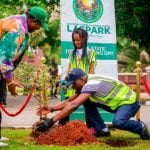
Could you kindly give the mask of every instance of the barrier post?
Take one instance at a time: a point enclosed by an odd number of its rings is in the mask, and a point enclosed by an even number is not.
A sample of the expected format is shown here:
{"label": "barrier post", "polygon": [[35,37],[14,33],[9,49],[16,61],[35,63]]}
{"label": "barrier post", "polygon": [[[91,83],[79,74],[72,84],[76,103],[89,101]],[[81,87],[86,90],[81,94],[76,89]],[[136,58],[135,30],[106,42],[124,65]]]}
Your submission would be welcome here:
{"label": "barrier post", "polygon": [[[142,62],[138,61],[136,63],[136,70],[135,68],[136,76],[136,91],[137,99],[140,103],[140,91],[141,77],[141,63]],[[136,118],[139,122],[140,120],[140,110],[139,110],[136,115]]]}

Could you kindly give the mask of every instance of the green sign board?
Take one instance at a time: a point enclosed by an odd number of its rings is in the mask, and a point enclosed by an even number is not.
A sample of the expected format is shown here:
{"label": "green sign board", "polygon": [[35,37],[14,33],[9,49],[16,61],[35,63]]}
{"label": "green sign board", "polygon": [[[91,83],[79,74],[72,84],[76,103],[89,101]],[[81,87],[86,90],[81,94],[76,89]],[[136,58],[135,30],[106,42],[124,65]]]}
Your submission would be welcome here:
{"label": "green sign board", "polygon": [[[88,43],[88,48],[91,49],[95,50],[96,52],[96,59],[99,60],[115,60],[117,59],[116,44],[112,43]],[[63,41],[61,43],[61,58],[68,58],[68,54],[69,50],[71,50],[73,46],[72,43],[73,42]]]}
{"label": "green sign board", "polygon": [[[112,78],[117,78],[117,57],[116,38],[116,34],[115,13],[114,0],[60,0],[61,16],[61,60],[62,74],[62,78],[63,80],[66,75],[67,70],[68,72],[68,52],[74,48],[73,44],[72,43],[72,32],[73,32],[75,28],[81,28],[85,29],[88,33],[88,48],[96,51],[96,62],[95,74],[99,74],[114,77]],[[71,118],[72,119],[80,119],[84,120],[84,109],[81,105],[76,111],[72,113]],[[111,122],[112,120],[113,115],[112,114],[100,109],[99,111],[106,122]]]}

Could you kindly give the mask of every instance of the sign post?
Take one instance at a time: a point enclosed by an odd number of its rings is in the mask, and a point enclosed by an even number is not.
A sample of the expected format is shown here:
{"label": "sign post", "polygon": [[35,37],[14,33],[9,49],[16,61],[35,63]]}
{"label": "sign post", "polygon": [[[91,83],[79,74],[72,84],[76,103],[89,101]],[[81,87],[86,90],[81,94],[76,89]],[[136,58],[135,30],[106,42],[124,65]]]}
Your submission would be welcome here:
{"label": "sign post", "polygon": [[[73,49],[72,38],[72,33],[74,29],[80,27],[80,28],[84,28],[88,33],[89,37],[88,42],[88,48],[92,49],[96,51],[96,56],[97,64],[95,72],[97,74],[105,75],[117,78],[117,60],[116,39],[116,32],[115,17],[114,0],[60,0],[61,16],[61,64],[63,72],[63,74],[62,78],[64,77],[68,66],[65,64],[68,64],[68,51],[72,49]],[[74,113],[80,114],[81,111],[82,113],[82,107]],[[104,112],[104,114],[109,114],[105,112]]]}

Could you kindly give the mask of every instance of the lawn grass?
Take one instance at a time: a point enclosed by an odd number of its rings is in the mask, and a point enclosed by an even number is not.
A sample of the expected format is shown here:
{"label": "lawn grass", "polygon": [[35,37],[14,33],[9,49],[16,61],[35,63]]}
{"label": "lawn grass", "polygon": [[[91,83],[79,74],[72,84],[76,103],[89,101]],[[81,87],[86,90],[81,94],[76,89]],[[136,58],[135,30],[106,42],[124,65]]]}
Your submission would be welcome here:
{"label": "lawn grass", "polygon": [[[30,136],[31,130],[29,129],[3,129],[2,131],[2,135],[7,137],[10,138],[10,141],[8,142],[9,146],[4,148],[1,148],[1,150],[150,150],[150,141],[144,141],[140,140],[139,136],[125,131],[117,130],[112,130],[111,132],[112,136],[108,138],[99,138],[100,144],[92,144],[88,145],[86,144],[82,145],[65,147],[63,146],[59,146],[51,145],[53,146],[40,145],[36,145],[36,143],[32,141],[32,139]],[[115,142],[115,141],[119,140],[125,145],[121,147],[120,146],[114,147],[109,144],[109,141]],[[126,142],[130,143],[128,144],[130,145],[126,146]],[[120,143],[116,144],[119,145],[119,144]]]}

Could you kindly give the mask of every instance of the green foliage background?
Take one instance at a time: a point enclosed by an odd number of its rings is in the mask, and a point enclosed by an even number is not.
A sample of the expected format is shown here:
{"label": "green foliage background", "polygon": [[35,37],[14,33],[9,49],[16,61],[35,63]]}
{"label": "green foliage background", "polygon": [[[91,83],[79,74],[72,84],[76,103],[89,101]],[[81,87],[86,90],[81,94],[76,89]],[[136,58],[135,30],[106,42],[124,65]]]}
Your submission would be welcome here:
{"label": "green foliage background", "polygon": [[[150,1],[146,0],[117,0],[115,1],[116,11],[116,16],[117,36],[117,44],[118,52],[128,57],[130,59],[127,63],[127,67],[124,71],[133,71],[135,67],[135,63],[140,59],[140,55],[144,49],[146,53],[146,56],[144,56],[144,59],[148,57],[150,61],[150,27],[149,29],[150,20]],[[149,66],[149,61],[147,61],[147,62]]]}
{"label": "green foliage background", "polygon": [[122,0],[117,0],[115,1],[116,5],[116,15],[117,31],[117,35],[120,37],[126,37],[136,41],[139,43],[140,47],[143,46],[147,48],[150,48],[150,39],[149,41],[150,34],[150,30],[149,26],[150,22],[149,15],[150,17],[150,1],[148,0],[128,0],[120,1]]}
{"label": "green foliage background", "polygon": [[[143,49],[147,52],[148,55],[150,55],[150,30],[149,26],[150,22],[149,15],[150,17],[150,1],[148,0],[115,0],[116,19],[117,33],[117,44],[118,52],[121,53],[129,58],[128,65],[127,63],[128,68],[127,71],[132,71],[134,67],[135,62],[140,59],[139,58],[140,54]],[[43,48],[44,53],[46,57],[46,63],[49,64],[50,62],[50,57],[55,57],[57,62],[60,63],[60,19],[59,17],[54,20],[49,20],[49,26],[50,30],[44,33],[42,29],[32,34],[30,42],[30,45],[33,47],[39,46]],[[46,9],[49,13],[49,17],[51,17],[52,12],[56,12],[59,13],[59,10],[60,0],[5,0],[1,0],[0,3],[0,18],[2,18],[11,15],[24,13],[29,7],[37,5],[42,7]],[[132,44],[135,43],[137,44]]]}
{"label": "green foliage background", "polygon": [[24,14],[27,10],[29,8],[33,6],[40,6],[46,9],[49,15],[49,21],[48,23],[50,31],[44,32],[42,29],[38,31],[31,34],[30,39],[29,45],[35,48],[37,46],[43,47],[42,48],[43,50],[47,60],[47,63],[49,63],[51,58],[51,56],[56,57],[57,61],[58,64],[60,61],[60,20],[59,18],[53,19],[55,20],[50,20],[51,15],[54,11],[55,12],[59,13],[59,0],[1,0],[0,3],[0,18],[6,17],[12,15],[20,14]]}

